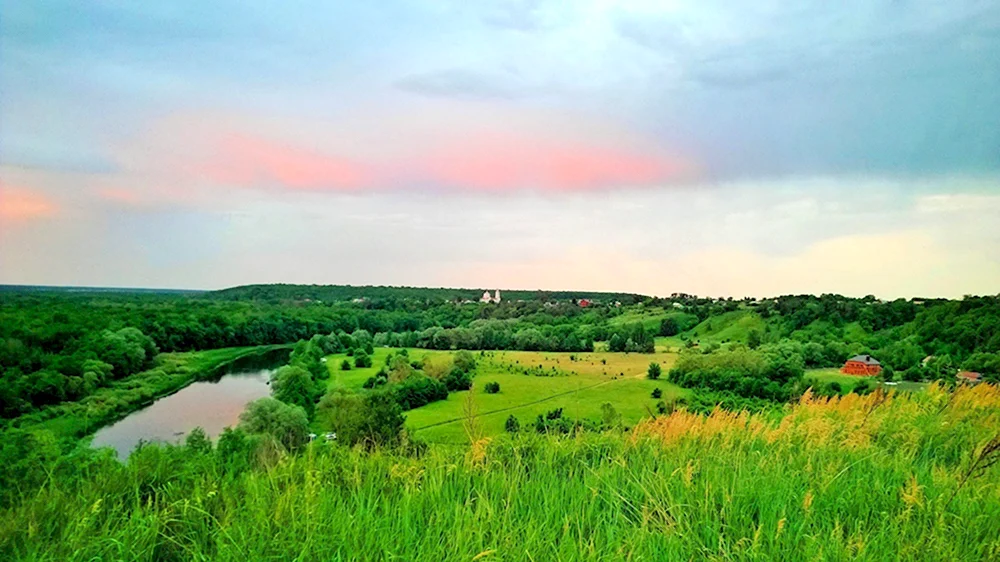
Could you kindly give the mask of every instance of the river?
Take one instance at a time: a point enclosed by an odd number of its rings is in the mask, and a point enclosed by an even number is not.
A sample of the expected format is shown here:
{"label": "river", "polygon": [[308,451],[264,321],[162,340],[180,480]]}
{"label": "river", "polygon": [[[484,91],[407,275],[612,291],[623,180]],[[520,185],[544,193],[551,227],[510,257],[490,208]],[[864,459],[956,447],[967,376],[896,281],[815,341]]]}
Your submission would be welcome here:
{"label": "river", "polygon": [[[225,427],[237,425],[239,416],[249,402],[270,395],[269,379],[274,368],[263,368],[238,362],[223,368],[219,372],[231,371],[214,380],[194,382],[176,393],[162,398],[116,422],[97,431],[92,440],[92,447],[110,447],[116,450],[119,458],[125,460],[140,441],[180,442],[194,427],[201,427],[214,440]],[[287,350],[283,355],[287,360]]]}

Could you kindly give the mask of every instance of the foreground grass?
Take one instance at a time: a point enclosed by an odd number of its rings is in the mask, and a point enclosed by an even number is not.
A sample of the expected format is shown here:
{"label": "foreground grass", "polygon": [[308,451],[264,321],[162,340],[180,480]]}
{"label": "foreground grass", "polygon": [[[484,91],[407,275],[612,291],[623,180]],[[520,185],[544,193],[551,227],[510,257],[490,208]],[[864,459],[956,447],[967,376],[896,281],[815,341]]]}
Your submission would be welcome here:
{"label": "foreground grass", "polygon": [[1000,390],[982,384],[951,395],[935,386],[925,393],[854,395],[830,401],[807,398],[778,417],[721,412],[699,417],[682,411],[639,424],[632,432],[559,438],[533,435],[480,441],[472,448],[433,447],[419,459],[390,452],[367,453],[320,442],[294,457],[258,456],[258,468],[234,471],[219,452],[200,453],[175,447],[140,449],[125,466],[108,459],[92,461],[74,478],[54,481],[20,505],[0,514],[0,558],[7,560],[567,560],[996,560],[1000,554],[1000,466],[961,482],[982,444],[1000,428]]}
{"label": "foreground grass", "polygon": [[[602,405],[609,402],[621,416],[624,423],[631,425],[653,414],[657,400],[669,400],[688,395],[688,391],[662,380],[652,381],[645,378],[649,363],[653,361],[660,362],[665,374],[676,359],[676,355],[598,352],[590,353],[527,352],[522,351],[495,351],[480,355],[473,390],[478,409],[481,428],[486,436],[495,436],[504,432],[504,421],[512,414],[524,425],[532,423],[536,416],[561,407],[565,415],[575,418],[600,419]],[[418,438],[436,443],[468,443],[463,423],[463,406],[467,392],[456,392],[446,400],[432,403],[407,413],[407,426]],[[499,382],[501,391],[495,395],[482,392],[486,382]],[[659,399],[650,398],[654,388],[660,388],[664,395]]]}

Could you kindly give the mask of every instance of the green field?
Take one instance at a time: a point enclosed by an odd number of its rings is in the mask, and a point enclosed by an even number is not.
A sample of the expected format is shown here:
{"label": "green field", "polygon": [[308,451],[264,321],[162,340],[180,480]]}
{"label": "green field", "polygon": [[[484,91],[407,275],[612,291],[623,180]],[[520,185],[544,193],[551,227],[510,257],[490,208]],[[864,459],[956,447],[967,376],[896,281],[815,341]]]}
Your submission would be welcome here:
{"label": "green field", "polygon": [[838,382],[842,387],[844,393],[849,392],[860,380],[864,380],[875,383],[887,389],[894,389],[898,391],[919,391],[928,388],[928,383],[920,382],[900,381],[893,384],[886,385],[877,377],[863,377],[852,375],[847,375],[840,373],[839,368],[833,367],[834,368],[811,369],[806,371],[804,379],[807,383],[822,384],[833,382]]}
{"label": "green field", "polygon": [[[675,359],[675,355],[597,352],[593,353],[572,353],[497,351],[480,356],[473,390],[481,428],[486,436],[502,433],[505,420],[512,414],[524,425],[532,423],[537,415],[560,407],[568,417],[599,419],[603,403],[611,403],[622,417],[623,423],[632,424],[654,411],[657,400],[651,398],[652,389],[659,387],[663,392],[662,400],[683,396],[688,392],[663,380],[653,381],[645,378],[649,363],[655,360],[663,366],[664,376]],[[407,426],[416,436],[429,442],[452,443],[468,442],[463,423],[463,403],[468,392],[455,392],[447,399],[407,412]],[[486,382],[499,382],[501,390],[496,394],[487,394],[482,390]],[[523,369],[529,369],[551,375],[523,374]],[[411,356],[418,356],[417,352],[411,350]]]}
{"label": "green field", "polygon": [[829,368],[824,368],[807,370],[803,378],[808,383],[813,382],[820,384],[836,382],[849,389],[855,386],[857,382],[862,380],[869,381],[876,381],[878,377],[865,377],[852,375],[848,375],[840,373],[839,368],[833,367]]}
{"label": "green field", "polygon": [[[358,368],[354,366],[354,357],[350,357],[345,353],[333,354],[326,357],[326,365],[330,373],[328,384],[328,389],[343,388],[356,391],[361,389],[364,382],[369,378],[375,375],[385,363],[387,356],[397,350],[389,348],[375,348],[372,358],[372,366],[367,368]],[[346,359],[351,364],[351,370],[341,370],[341,363]]]}

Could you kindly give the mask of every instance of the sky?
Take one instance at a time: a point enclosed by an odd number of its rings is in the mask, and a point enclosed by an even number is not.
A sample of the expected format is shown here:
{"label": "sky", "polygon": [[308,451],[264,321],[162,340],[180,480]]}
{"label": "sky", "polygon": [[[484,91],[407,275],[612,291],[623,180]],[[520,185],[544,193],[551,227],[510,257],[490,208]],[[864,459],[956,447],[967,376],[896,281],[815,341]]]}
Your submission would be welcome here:
{"label": "sky", "polygon": [[739,297],[828,292],[885,298],[999,293],[1000,283],[1000,4],[994,0],[696,1],[419,1],[341,2],[228,0],[155,2],[0,0],[0,283],[210,289],[253,283],[359,284],[612,291]]}

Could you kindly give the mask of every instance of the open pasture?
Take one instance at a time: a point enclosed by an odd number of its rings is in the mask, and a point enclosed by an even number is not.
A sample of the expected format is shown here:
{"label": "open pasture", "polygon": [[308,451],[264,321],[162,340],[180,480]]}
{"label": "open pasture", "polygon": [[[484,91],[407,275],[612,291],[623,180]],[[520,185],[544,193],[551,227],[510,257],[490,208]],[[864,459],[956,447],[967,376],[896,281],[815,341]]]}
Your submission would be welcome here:
{"label": "open pasture", "polygon": [[[663,380],[653,381],[645,377],[650,361],[660,362],[665,375],[676,358],[673,354],[576,353],[495,351],[477,355],[479,362],[473,390],[478,416],[477,421],[483,434],[489,436],[503,432],[506,418],[513,414],[523,425],[532,423],[536,416],[557,408],[563,408],[564,415],[575,418],[600,419],[602,405],[609,402],[622,417],[623,424],[632,424],[654,411],[657,400],[651,397],[654,388],[661,388],[663,401],[686,395],[686,391]],[[447,399],[407,412],[407,427],[420,438],[433,442],[458,443],[466,442],[463,406],[468,392],[456,392]],[[486,394],[483,390],[486,382],[499,382],[501,391],[496,394]],[[418,355],[412,349],[411,356]]]}

